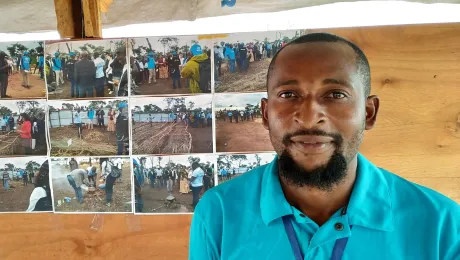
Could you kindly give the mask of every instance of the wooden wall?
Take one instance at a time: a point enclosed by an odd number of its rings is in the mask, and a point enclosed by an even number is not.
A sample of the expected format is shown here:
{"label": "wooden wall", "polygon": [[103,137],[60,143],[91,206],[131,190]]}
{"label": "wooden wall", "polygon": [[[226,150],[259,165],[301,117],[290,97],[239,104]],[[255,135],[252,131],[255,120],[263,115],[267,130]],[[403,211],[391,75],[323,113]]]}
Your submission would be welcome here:
{"label": "wooden wall", "polygon": [[[381,97],[381,109],[376,128],[366,133],[365,141],[361,151],[374,163],[411,180],[439,191],[460,203],[460,122],[456,124],[457,116],[460,112],[460,24],[374,27],[326,30],[349,38],[363,48],[371,61],[373,92]],[[0,259],[93,259],[187,259],[190,215],[148,216],[118,215],[101,215],[100,221],[95,224],[96,229],[91,229],[94,215],[20,214],[2,214],[0,218]]]}

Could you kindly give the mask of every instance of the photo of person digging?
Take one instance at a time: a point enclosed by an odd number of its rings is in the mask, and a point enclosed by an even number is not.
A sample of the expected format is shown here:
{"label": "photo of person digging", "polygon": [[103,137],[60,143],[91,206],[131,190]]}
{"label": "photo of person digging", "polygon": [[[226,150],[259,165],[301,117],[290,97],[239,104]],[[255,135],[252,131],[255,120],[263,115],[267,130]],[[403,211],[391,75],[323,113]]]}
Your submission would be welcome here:
{"label": "photo of person digging", "polygon": [[131,168],[129,157],[108,158],[98,157],[77,157],[75,158],[53,158],[51,161],[53,193],[55,200],[55,211],[60,212],[132,212],[131,189],[131,176],[130,172]]}

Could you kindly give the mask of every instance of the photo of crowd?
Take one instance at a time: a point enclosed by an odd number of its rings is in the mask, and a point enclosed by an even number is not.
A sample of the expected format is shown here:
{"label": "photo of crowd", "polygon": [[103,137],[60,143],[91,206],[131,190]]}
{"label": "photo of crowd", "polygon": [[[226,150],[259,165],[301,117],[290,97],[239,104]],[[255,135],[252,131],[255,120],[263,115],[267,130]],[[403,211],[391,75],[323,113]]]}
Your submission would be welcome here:
{"label": "photo of crowd", "polygon": [[222,154],[218,156],[217,160],[218,172],[218,183],[220,184],[239,176],[257,167],[270,163],[275,157],[276,153],[259,153],[255,154]]}
{"label": "photo of crowd", "polygon": [[305,33],[302,29],[295,31],[278,31],[262,32],[240,33],[231,34],[225,38],[215,38],[213,51],[214,53],[214,67],[215,93],[226,92],[258,92],[265,91],[266,87],[266,74],[272,58],[281,48],[289,42],[299,37]]}
{"label": "photo of crowd", "polygon": [[27,156],[34,155],[47,155],[47,151],[48,147],[47,143],[45,103],[45,100],[21,100],[17,101],[9,100],[3,100],[0,104],[0,157],[4,156],[23,155]]}
{"label": "photo of crowd", "polygon": [[44,49],[42,41],[32,42],[0,43],[0,98],[44,98],[46,94],[44,76]]}
{"label": "photo of crowd", "polygon": [[89,98],[94,97],[107,97],[128,96],[129,90],[128,63],[126,57],[126,40],[119,39],[117,40],[103,40],[56,42],[46,42],[45,73],[49,99]]}
{"label": "photo of crowd", "polygon": [[129,117],[128,104],[127,100],[122,99],[106,100],[102,100],[58,101],[48,101],[49,123],[49,130],[52,156],[96,156],[119,155],[129,155]]}
{"label": "photo of crowd", "polygon": [[55,211],[58,212],[132,212],[132,195],[131,166],[129,157],[114,157],[110,158],[96,157],[72,157],[70,158],[52,158],[51,163],[52,181]]}
{"label": "photo of crowd", "polygon": [[133,154],[178,154],[201,153],[213,153],[212,116],[212,95],[198,95],[200,96],[134,98],[131,99],[131,110],[133,121],[132,133],[133,143]]}
{"label": "photo of crowd", "polygon": [[50,185],[48,157],[19,157],[17,158],[0,158],[0,177],[2,181],[2,186],[0,190],[0,212],[44,212],[53,211],[53,206]]}
{"label": "photo of crowd", "polygon": [[198,155],[155,156],[151,157],[134,157],[133,162],[134,166],[133,171],[135,190],[135,213],[191,213],[200,199],[206,191],[215,186],[215,155]]}
{"label": "photo of crowd", "polygon": [[179,36],[177,37],[155,37],[128,39],[129,44],[131,64],[131,72],[135,85],[132,90],[132,95],[151,95],[172,94],[205,93],[211,93],[211,51],[206,41],[199,41],[197,36]]}
{"label": "photo of crowd", "polygon": [[268,132],[263,126],[262,122],[261,99],[266,97],[266,93],[248,93],[244,94],[220,94],[216,95],[215,100],[216,132],[216,152],[242,152],[269,151],[273,150],[269,137]]}

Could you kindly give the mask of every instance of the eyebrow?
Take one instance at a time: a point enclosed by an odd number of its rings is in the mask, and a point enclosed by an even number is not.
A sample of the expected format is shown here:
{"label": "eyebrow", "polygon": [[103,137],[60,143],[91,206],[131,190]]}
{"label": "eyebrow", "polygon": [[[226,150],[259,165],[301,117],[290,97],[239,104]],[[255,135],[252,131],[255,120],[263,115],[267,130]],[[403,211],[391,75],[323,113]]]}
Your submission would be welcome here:
{"label": "eyebrow", "polygon": [[275,89],[280,87],[283,86],[294,85],[298,85],[298,81],[296,80],[287,80],[283,81],[277,81],[276,84]]}
{"label": "eyebrow", "polygon": [[325,78],[322,82],[323,85],[332,84],[341,85],[348,88],[353,89],[352,85],[345,81],[336,79],[328,78],[326,80]]}

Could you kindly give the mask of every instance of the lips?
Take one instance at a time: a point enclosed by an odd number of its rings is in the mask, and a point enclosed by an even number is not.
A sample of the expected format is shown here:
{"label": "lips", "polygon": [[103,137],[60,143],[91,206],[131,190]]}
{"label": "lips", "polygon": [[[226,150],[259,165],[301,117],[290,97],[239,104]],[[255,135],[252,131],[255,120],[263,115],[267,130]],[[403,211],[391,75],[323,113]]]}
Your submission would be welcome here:
{"label": "lips", "polygon": [[291,142],[294,146],[296,149],[305,154],[319,154],[323,153],[327,151],[331,148],[333,147],[333,139],[329,137],[323,136],[304,135],[300,135],[291,138]]}

